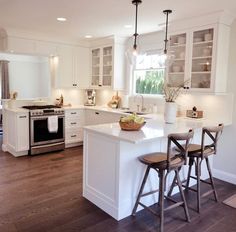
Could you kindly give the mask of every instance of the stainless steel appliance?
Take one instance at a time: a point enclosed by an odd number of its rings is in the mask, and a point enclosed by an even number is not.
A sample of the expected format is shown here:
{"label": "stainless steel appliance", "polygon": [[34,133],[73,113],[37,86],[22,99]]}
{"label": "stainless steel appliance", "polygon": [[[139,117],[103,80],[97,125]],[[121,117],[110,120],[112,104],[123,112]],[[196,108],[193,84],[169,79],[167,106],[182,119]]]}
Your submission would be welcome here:
{"label": "stainless steel appliance", "polygon": [[[65,123],[64,119],[65,115],[64,110],[60,107],[52,105],[45,105],[43,106],[24,106],[23,108],[29,109],[30,121],[30,149],[29,154],[33,155],[52,151],[63,150],[65,147]],[[54,132],[49,132],[48,125],[48,117],[57,115],[57,123],[58,129]]]}
{"label": "stainless steel appliance", "polygon": [[87,89],[86,91],[86,95],[87,99],[84,105],[89,106],[95,106],[96,104],[96,91],[92,89]]}

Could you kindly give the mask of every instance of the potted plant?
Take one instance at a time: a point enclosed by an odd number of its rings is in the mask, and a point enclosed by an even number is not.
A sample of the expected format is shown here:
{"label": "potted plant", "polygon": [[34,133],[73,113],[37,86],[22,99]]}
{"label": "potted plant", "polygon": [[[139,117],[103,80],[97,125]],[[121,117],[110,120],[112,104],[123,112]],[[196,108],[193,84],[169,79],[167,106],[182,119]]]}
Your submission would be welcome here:
{"label": "potted plant", "polygon": [[180,94],[185,85],[186,82],[184,82],[184,83],[178,86],[174,87],[169,84],[168,83],[163,86],[163,90],[165,101],[164,119],[166,123],[174,123],[176,119],[177,105],[175,101]]}

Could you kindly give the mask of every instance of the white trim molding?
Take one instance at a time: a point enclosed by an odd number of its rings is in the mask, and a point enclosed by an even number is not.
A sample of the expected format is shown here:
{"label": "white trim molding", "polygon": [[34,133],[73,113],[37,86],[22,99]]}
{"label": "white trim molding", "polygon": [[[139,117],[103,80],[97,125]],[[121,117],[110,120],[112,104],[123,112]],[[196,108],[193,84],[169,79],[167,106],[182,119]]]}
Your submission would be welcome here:
{"label": "white trim molding", "polygon": [[213,176],[218,179],[231,183],[236,185],[236,175],[234,174],[233,174],[219,170],[220,169],[213,169]]}

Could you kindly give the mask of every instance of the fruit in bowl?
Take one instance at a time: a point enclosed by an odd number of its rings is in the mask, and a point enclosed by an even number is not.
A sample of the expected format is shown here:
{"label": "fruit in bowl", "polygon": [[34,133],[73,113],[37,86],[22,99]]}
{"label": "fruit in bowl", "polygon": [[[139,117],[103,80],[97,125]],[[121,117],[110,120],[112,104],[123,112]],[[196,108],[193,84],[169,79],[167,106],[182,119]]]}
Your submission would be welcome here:
{"label": "fruit in bowl", "polygon": [[132,131],[136,131],[141,129],[146,122],[145,123],[144,118],[139,116],[135,113],[129,115],[128,116],[122,117],[121,116],[119,123],[122,130]]}

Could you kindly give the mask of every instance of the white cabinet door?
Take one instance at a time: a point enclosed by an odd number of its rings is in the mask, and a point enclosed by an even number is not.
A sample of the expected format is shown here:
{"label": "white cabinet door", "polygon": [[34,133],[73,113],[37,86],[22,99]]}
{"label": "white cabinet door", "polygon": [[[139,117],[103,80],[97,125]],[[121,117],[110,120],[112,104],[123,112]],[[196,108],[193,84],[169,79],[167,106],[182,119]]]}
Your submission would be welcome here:
{"label": "white cabinet door", "polygon": [[19,113],[16,115],[17,127],[17,142],[16,151],[22,151],[29,150],[29,118],[28,113]]}
{"label": "white cabinet door", "polygon": [[28,112],[24,113],[23,112],[19,113],[11,111],[6,110],[7,128],[6,134],[7,136],[7,145],[10,149],[10,151],[15,152],[13,153],[30,150],[29,149],[29,117]]}
{"label": "white cabinet door", "polygon": [[71,46],[61,45],[58,49],[58,63],[56,73],[56,88],[71,88],[73,84],[74,80],[73,59],[73,47]]}
{"label": "white cabinet door", "polygon": [[85,125],[95,125],[100,124],[111,123],[118,122],[122,114],[120,114],[108,112],[97,110],[91,109],[86,109],[85,112]]}
{"label": "white cabinet door", "polygon": [[90,80],[89,76],[90,72],[90,49],[85,47],[77,47],[76,51],[75,64],[75,77],[78,88],[83,89],[89,88],[90,86]]}

